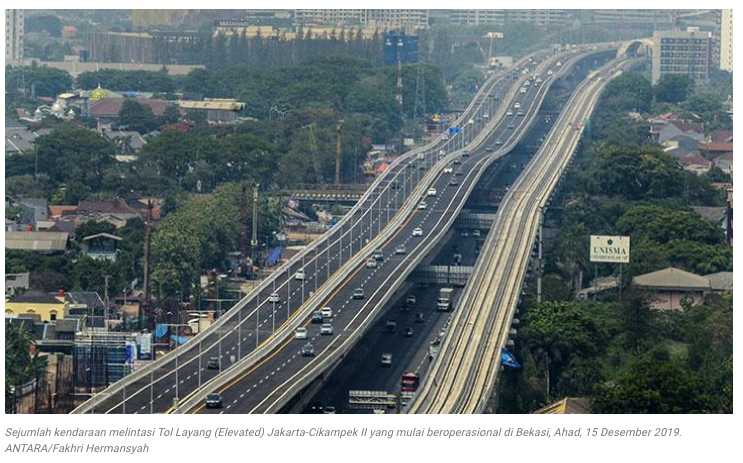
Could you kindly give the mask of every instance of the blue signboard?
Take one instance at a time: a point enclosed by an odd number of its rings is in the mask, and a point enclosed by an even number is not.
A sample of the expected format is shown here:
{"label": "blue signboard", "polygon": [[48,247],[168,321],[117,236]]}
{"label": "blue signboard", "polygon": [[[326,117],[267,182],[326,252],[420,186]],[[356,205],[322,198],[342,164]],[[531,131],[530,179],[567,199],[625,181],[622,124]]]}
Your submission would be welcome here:
{"label": "blue signboard", "polygon": [[383,39],[384,43],[383,52],[383,61],[385,65],[393,65],[397,63],[399,53],[399,58],[402,63],[417,63],[419,58],[419,40],[418,36],[407,35],[392,32],[384,35]]}
{"label": "blue signboard", "polygon": [[505,349],[502,349],[501,358],[501,363],[504,367],[514,369],[521,369],[521,366],[516,360],[512,353]]}

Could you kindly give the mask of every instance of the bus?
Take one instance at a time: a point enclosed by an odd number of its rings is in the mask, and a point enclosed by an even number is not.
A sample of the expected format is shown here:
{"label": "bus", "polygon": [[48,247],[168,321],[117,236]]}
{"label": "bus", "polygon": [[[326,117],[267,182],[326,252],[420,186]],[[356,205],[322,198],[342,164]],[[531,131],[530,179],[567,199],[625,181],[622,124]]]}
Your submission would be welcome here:
{"label": "bus", "polygon": [[414,373],[403,373],[401,380],[401,392],[416,392],[419,385],[419,376]]}

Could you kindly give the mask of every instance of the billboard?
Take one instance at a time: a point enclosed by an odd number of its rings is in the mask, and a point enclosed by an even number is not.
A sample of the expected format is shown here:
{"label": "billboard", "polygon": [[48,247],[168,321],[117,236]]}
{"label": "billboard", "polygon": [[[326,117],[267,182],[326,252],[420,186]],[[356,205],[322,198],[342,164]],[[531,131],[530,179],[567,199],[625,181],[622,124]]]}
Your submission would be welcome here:
{"label": "billboard", "polygon": [[590,240],[590,262],[629,263],[630,259],[630,237],[626,236],[591,235]]}

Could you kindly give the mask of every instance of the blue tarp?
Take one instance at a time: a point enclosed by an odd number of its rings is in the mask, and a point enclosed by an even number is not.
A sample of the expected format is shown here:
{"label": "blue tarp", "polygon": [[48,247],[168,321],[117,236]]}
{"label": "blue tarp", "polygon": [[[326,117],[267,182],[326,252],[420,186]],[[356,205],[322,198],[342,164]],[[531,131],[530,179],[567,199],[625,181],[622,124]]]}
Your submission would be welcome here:
{"label": "blue tarp", "polygon": [[183,344],[187,342],[191,338],[186,338],[177,336],[175,335],[171,335],[171,339],[175,341],[175,342],[179,344]]}
{"label": "blue tarp", "polygon": [[157,338],[161,338],[165,336],[167,334],[168,330],[168,326],[163,324],[157,324],[155,328],[155,337]]}
{"label": "blue tarp", "polygon": [[276,264],[281,256],[282,248],[280,247],[275,247],[269,254],[266,261],[268,265],[272,265]]}
{"label": "blue tarp", "polygon": [[505,349],[502,349],[501,358],[501,363],[504,367],[514,369],[521,369],[521,366],[516,360],[512,353]]}

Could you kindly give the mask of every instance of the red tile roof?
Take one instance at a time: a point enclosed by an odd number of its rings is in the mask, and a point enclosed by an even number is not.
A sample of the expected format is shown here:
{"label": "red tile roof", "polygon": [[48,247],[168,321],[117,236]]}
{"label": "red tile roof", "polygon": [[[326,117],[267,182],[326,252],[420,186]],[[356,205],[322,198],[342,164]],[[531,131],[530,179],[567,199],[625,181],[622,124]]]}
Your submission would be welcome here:
{"label": "red tile roof", "polygon": [[731,142],[732,144],[733,138],[733,131],[721,130],[717,130],[713,131],[712,136],[712,142]]}
{"label": "red tile roof", "polygon": [[718,152],[716,153],[725,152],[733,152],[733,143],[731,142],[714,141],[704,144],[700,145],[700,148],[705,150],[709,152]]}
{"label": "red tile roof", "polygon": [[66,213],[73,212],[77,210],[78,206],[72,205],[49,205],[50,216],[53,218],[62,217]]}
{"label": "red tile roof", "polygon": [[684,132],[689,132],[704,133],[704,129],[702,123],[688,122],[673,120],[669,122],[669,123],[675,126],[679,129]]}
{"label": "red tile roof", "polygon": [[[89,111],[91,116],[98,117],[117,117],[125,100],[124,98],[109,98],[96,101],[91,103]],[[168,101],[153,99],[136,99],[137,102],[151,106],[154,116],[163,116],[165,109],[168,105]]]}
{"label": "red tile roof", "polygon": [[711,162],[699,154],[690,154],[679,157],[680,163],[686,166],[694,165],[711,166]]}

